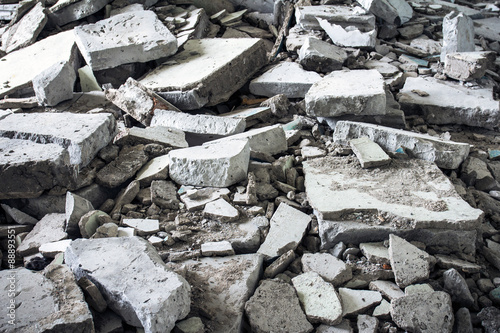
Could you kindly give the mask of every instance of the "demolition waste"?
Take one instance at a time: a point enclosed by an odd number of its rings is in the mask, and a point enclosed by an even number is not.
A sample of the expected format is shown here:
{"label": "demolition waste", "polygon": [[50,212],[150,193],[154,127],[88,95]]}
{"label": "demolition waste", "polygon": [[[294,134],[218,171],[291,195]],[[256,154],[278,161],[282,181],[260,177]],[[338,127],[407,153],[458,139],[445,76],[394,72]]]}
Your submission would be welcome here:
{"label": "demolition waste", "polygon": [[214,332],[392,332],[500,332],[500,2],[472,0],[319,0],[136,0],[1,0],[0,5],[0,251],[1,332],[172,332],[191,333]]}

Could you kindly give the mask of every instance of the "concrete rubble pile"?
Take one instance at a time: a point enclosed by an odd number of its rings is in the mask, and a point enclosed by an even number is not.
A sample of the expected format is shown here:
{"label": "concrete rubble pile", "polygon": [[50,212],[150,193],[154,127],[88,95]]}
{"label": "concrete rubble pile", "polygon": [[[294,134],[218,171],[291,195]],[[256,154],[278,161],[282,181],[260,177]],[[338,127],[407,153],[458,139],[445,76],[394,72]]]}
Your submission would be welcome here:
{"label": "concrete rubble pile", "polygon": [[373,0],[346,1],[312,0],[67,0],[54,1],[0,1],[0,248],[1,332],[165,332],[188,333],[217,332],[500,332],[500,2]]}

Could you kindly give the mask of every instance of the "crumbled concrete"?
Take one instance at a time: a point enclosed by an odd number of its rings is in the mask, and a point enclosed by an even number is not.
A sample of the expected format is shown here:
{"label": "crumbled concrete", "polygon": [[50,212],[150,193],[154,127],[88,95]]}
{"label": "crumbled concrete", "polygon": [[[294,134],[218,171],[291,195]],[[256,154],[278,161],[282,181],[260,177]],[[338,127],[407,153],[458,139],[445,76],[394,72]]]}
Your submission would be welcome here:
{"label": "crumbled concrete", "polygon": [[336,124],[334,136],[334,141],[343,144],[347,144],[348,140],[365,136],[369,137],[373,141],[380,145],[385,151],[394,152],[400,147],[404,147],[413,157],[435,162],[437,166],[447,169],[457,169],[465,159],[469,153],[470,148],[469,144],[442,140],[431,136],[387,127],[348,121],[340,121]]}
{"label": "crumbled concrete", "polygon": [[81,217],[79,223],[78,222],[80,233],[83,238],[91,238],[99,227],[101,226],[101,217],[109,217],[109,215],[102,211],[96,210],[92,210],[94,211],[90,211]]}
{"label": "crumbled concrete", "polygon": [[306,253],[301,257],[302,268],[304,272],[309,272],[311,271],[317,273],[325,280],[331,283],[335,286],[339,286],[348,281],[352,278],[352,272],[351,267],[347,265],[341,260],[328,253]]}
{"label": "crumbled concrete", "polygon": [[459,52],[457,53],[450,53],[446,55],[445,62],[444,72],[448,77],[463,81],[470,81],[476,79],[482,78],[485,74],[493,60],[494,63],[495,55],[491,52]]}
{"label": "crumbled concrete", "polygon": [[300,301],[304,309],[307,319],[312,323],[320,323],[332,325],[335,325],[340,323],[342,319],[342,305],[339,296],[331,284],[323,280],[319,274],[314,272],[307,272],[294,277],[292,280],[293,285],[296,290]]}
{"label": "crumbled concrete", "polygon": [[357,157],[360,163],[362,168],[371,168],[386,165],[390,163],[391,159],[383,150],[380,146],[372,141],[366,137],[360,137],[362,138],[354,139],[350,140],[350,145],[353,151]]}
{"label": "crumbled concrete", "polygon": [[234,184],[246,178],[247,174],[250,155],[250,150],[248,142],[242,141],[229,141],[231,142],[189,148],[179,149],[170,152],[170,176],[172,180],[181,185],[205,186],[218,187],[226,187]]}
{"label": "crumbled concrete", "polygon": [[478,317],[481,321],[482,326],[485,328],[485,332],[488,333],[494,333],[500,326],[500,310],[495,307],[491,306],[481,310],[478,314]]}
{"label": "crumbled concrete", "polygon": [[393,24],[397,26],[401,25],[407,22],[412,18],[413,14],[413,10],[411,6],[405,1],[401,0],[363,0],[359,2],[366,10],[390,24]]}
{"label": "crumbled concrete", "polygon": [[204,216],[216,220],[223,222],[230,222],[238,220],[239,216],[239,211],[232,205],[222,198],[215,200],[207,203],[203,211]]}
{"label": "crumbled concrete", "polygon": [[65,214],[57,214],[49,214],[40,220],[23,240],[17,249],[18,254],[23,257],[37,253],[39,248],[43,244],[58,241],[67,238],[67,234],[64,230],[65,224]]}
{"label": "crumbled concrete", "polygon": [[[266,63],[265,44],[261,39],[236,38],[238,39],[213,39],[191,40],[184,44],[184,50],[171,57],[169,62],[157,68],[143,78],[140,83],[158,93],[167,100],[183,110],[195,109],[207,105],[214,105],[227,100],[236,91],[261,67]],[[237,71],[239,75],[234,75]]]}
{"label": "crumbled concrete", "polygon": [[343,312],[343,316],[355,315],[363,312],[371,307],[379,304],[382,300],[382,295],[376,291],[360,290],[345,288],[339,288],[338,291],[342,302]]}
{"label": "crumbled concrete", "polygon": [[446,62],[446,55],[450,53],[461,52],[471,52],[475,51],[474,38],[474,25],[472,19],[465,14],[455,11],[453,11],[444,17],[443,22],[443,44],[440,58],[441,62]]}
{"label": "crumbled concrete", "polygon": [[430,270],[430,257],[426,252],[419,249],[415,246],[402,238],[394,235],[390,235],[389,240],[389,253],[391,266],[394,272],[396,284],[402,288],[412,284],[429,278]]}
{"label": "crumbled concrete", "polygon": [[245,306],[245,312],[249,319],[250,325],[254,331],[259,332],[292,331],[299,333],[307,333],[313,331],[313,327],[307,319],[299,303],[299,299],[294,288],[290,284],[277,280],[264,280],[257,289],[254,294],[248,301]]}
{"label": "crumbled concrete", "polygon": [[208,203],[223,197],[227,198],[227,197],[231,192],[226,188],[215,188],[205,187],[200,189],[191,189],[184,192],[180,194],[180,199],[184,204],[187,210],[190,211],[202,210],[205,206]]}
{"label": "crumbled concrete", "polygon": [[255,95],[271,97],[275,95],[282,94],[289,98],[303,98],[312,85],[322,79],[321,76],[316,72],[304,70],[298,63],[292,62],[283,62],[273,67],[261,75],[251,81],[249,88],[251,93]]}
{"label": "crumbled concrete", "polygon": [[418,293],[404,296],[391,301],[391,314],[393,321],[397,324],[399,328],[406,330],[425,332],[452,332],[454,320],[453,310],[450,297],[446,292],[437,291],[430,293]]}
{"label": "crumbled concrete", "polygon": [[354,70],[352,71],[335,71],[312,86],[305,96],[306,110],[307,114],[311,116],[322,117],[334,117],[347,114],[364,115],[382,115],[386,113],[386,98],[383,79],[381,75],[375,70]]}
{"label": "crumbled concrete", "polygon": [[121,146],[126,145],[144,144],[155,143],[166,147],[181,148],[187,148],[188,144],[185,138],[185,134],[183,131],[173,128],[169,128],[161,126],[155,127],[148,127],[144,129],[137,127],[133,127],[129,129],[126,129],[118,134],[114,139],[114,143]]}
{"label": "crumbled concrete", "polygon": [[[86,277],[98,286],[110,308],[118,314],[130,325],[137,327],[143,327],[147,333],[173,329],[176,321],[188,316],[190,304],[190,285],[180,276],[172,272],[167,268],[154,248],[146,241],[136,237],[120,237],[88,240],[82,239],[74,240],[65,253],[65,260],[77,278]],[[148,285],[147,289],[139,288],[144,285]]]}
{"label": "crumbled concrete", "polygon": [[298,52],[300,64],[302,65],[305,70],[327,73],[336,70],[340,70],[347,58],[347,54],[344,49],[313,37],[308,37]]}
{"label": "crumbled concrete", "polygon": [[284,203],[281,203],[276,211],[273,215],[270,222],[270,228],[269,233],[257,252],[271,258],[279,256],[283,254],[291,249],[295,250],[302,239],[311,220],[310,216]]}
{"label": "crumbled concrete", "polygon": [[123,64],[138,62],[147,62],[174,54],[177,50],[177,39],[157,17],[153,11],[134,11],[136,12],[116,15],[107,19],[101,20],[94,24],[79,26],[74,29],[76,42],[87,64],[95,71],[116,67]]}

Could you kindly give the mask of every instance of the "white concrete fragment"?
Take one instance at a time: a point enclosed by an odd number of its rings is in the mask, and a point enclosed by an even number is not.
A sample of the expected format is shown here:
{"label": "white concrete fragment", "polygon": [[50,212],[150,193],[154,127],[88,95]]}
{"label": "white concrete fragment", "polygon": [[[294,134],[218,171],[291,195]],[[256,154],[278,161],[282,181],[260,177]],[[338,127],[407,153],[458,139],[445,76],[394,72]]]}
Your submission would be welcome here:
{"label": "white concrete fragment", "polygon": [[130,145],[156,143],[167,147],[182,148],[186,148],[189,146],[185,138],[185,133],[182,131],[177,129],[160,126],[150,127],[142,128],[136,127],[128,128],[118,134],[114,139],[114,143],[121,146],[124,145]]}
{"label": "white concrete fragment", "polygon": [[200,189],[191,189],[184,192],[180,192],[180,200],[185,204],[187,211],[194,211],[203,209],[207,203],[216,200],[220,198],[227,198],[231,192],[226,188],[214,188],[207,187]]}
{"label": "white concrete fragment", "polygon": [[377,333],[378,331],[379,322],[377,318],[371,316],[365,315],[358,315],[357,317],[357,321],[358,333]]}
{"label": "white concrete fragment", "polygon": [[155,114],[152,119],[151,124],[152,127],[161,126],[175,129],[186,132],[200,134],[226,136],[244,132],[246,125],[246,121],[243,119],[231,118],[218,116],[198,114],[199,115],[193,115],[186,113],[163,110],[155,110]]}
{"label": "white concrete fragment", "polygon": [[[197,109],[205,105],[214,105],[228,100],[231,95],[244,85],[255,72],[267,62],[265,43],[259,39],[238,38],[228,39],[212,39],[190,40],[185,43],[184,50],[171,57],[170,61],[157,68],[144,77],[140,82],[183,110]],[[234,75],[235,71],[239,75]]]}
{"label": "white concrete fragment", "polygon": [[430,270],[430,257],[426,252],[419,249],[402,238],[391,234],[389,238],[389,253],[391,265],[395,275],[395,280],[397,285],[402,288],[412,284],[429,278]]}
{"label": "white concrete fragment", "polygon": [[64,230],[65,222],[65,214],[55,214],[48,214],[38,222],[30,233],[26,236],[18,247],[17,250],[20,256],[26,256],[37,253],[40,246],[44,244],[61,240],[67,238],[67,234]]}
{"label": "white concrete fragment", "polygon": [[464,160],[468,156],[470,148],[469,144],[442,140],[432,136],[417,133],[364,123],[345,121],[339,121],[336,125],[333,137],[335,142],[346,145],[350,139],[366,136],[381,146],[385,151],[394,152],[400,147],[404,147],[406,151],[410,152],[412,157],[435,162],[440,168],[451,169],[457,169]]}
{"label": "white concrete fragment", "polygon": [[232,185],[246,178],[250,154],[250,150],[248,142],[240,141],[233,141],[222,144],[217,144],[206,146],[201,146],[174,150],[170,152],[170,177],[177,183],[183,185],[225,187]]}
{"label": "white concrete fragment", "polygon": [[143,236],[153,234],[159,231],[160,231],[159,226],[159,221],[154,219],[123,219],[123,225],[127,227],[131,227],[134,228],[137,234]]}
{"label": "white concrete fragment", "polygon": [[334,117],[344,115],[382,115],[386,114],[386,97],[383,78],[379,72],[375,70],[355,70],[351,71],[334,71],[312,86],[305,96],[306,110],[307,114],[311,116],[322,117]]}
{"label": "white concrete fragment", "polygon": [[[426,78],[419,77],[415,78],[408,78],[400,92],[399,101],[403,110],[409,113],[422,115],[429,124],[461,124],[470,126],[483,127],[490,129],[498,128],[500,120],[500,106],[499,102],[493,98],[493,92],[492,88],[480,86],[474,89],[466,87],[457,82],[439,80],[432,78]],[[429,95],[424,97],[412,92],[416,90],[424,91]]]}
{"label": "white concrete fragment", "polygon": [[360,0],[359,3],[367,10],[376,16],[386,21],[387,23],[392,24],[399,26],[407,22],[412,18],[413,14],[413,9],[406,1],[402,0]]}
{"label": "white concrete fragment", "polygon": [[94,208],[91,202],[84,198],[68,191],[66,194],[65,210],[66,218],[66,222],[65,231],[72,236],[76,234],[77,236],[80,232],[78,224],[81,217],[94,209]]}
{"label": "white concrete fragment", "polygon": [[78,26],[74,29],[76,42],[88,65],[95,71],[119,66],[126,63],[143,62],[154,60],[174,54],[177,50],[177,41],[175,37],[157,17],[153,11],[137,12],[120,14],[93,24]]}
{"label": "white concrete fragment", "polygon": [[53,6],[49,8],[48,13],[51,22],[59,26],[62,26],[70,22],[75,21],[95,13],[102,9],[106,5],[112,1],[110,0],[81,0],[77,1],[71,0],[58,0]]}
{"label": "white concrete fragment", "polygon": [[347,54],[344,49],[313,37],[308,37],[298,52],[300,64],[302,65],[304,69],[311,71],[328,72],[341,69],[343,64],[347,58]]}
{"label": "white concrete fragment", "polygon": [[49,106],[54,106],[63,101],[68,100],[73,98],[73,88],[76,78],[76,72],[72,60],[68,61],[62,61],[55,64],[39,74],[32,79],[33,88],[35,92],[38,101],[40,105]]}
{"label": "white concrete fragment", "polygon": [[343,261],[328,253],[304,253],[301,259],[302,267],[304,272],[309,272],[311,271],[317,273],[325,280],[331,283],[335,286],[339,286],[348,281],[352,278],[352,271],[350,266],[346,265]]}
{"label": "white concrete fragment", "polygon": [[354,139],[350,140],[350,145],[353,151],[357,157],[363,169],[364,168],[369,168],[382,166],[390,163],[391,159],[383,150],[380,146],[372,141],[367,137],[360,137],[362,138]]}
{"label": "white concrete fragment", "polygon": [[312,85],[322,79],[321,76],[316,72],[304,70],[298,63],[292,62],[282,62],[251,81],[249,88],[251,93],[255,95],[271,97],[279,94],[283,94],[289,98],[303,98]]}
{"label": "white concrete fragment", "polygon": [[274,6],[274,1],[272,0],[228,0],[236,6],[242,6],[252,10],[253,11],[261,12],[262,13],[273,13],[275,7]]}
{"label": "white concrete fragment", "polygon": [[230,242],[228,241],[221,241],[217,242],[207,242],[202,244],[201,246],[201,250],[202,256],[208,256],[206,257],[215,256],[232,256],[236,253],[235,252]]}
{"label": "white concrete fragment", "polygon": [[405,294],[396,284],[390,281],[378,280],[370,282],[369,287],[371,290],[375,290],[378,291],[384,296],[391,300],[404,296]]}
{"label": "white concrete fragment", "polygon": [[380,303],[382,300],[382,295],[376,291],[360,290],[345,288],[339,288],[338,291],[342,302],[343,312],[343,316],[354,315],[360,313],[369,308]]}
{"label": "white concrete fragment", "polygon": [[223,222],[229,222],[236,221],[239,217],[239,211],[233,206],[224,199],[221,198],[214,201],[208,202],[205,206],[203,212],[204,216]]}
{"label": "white concrete fragment", "polygon": [[449,77],[463,81],[470,81],[476,79],[482,78],[484,75],[495,58],[495,54],[491,52],[459,52],[455,53],[450,53],[446,54],[444,72]]}
{"label": "white concrete fragment", "polygon": [[292,280],[293,285],[297,292],[300,301],[304,309],[306,316],[311,323],[320,323],[332,325],[335,325],[340,323],[342,319],[342,305],[338,295],[333,286],[329,283],[324,281],[320,275],[314,272],[307,272],[294,277]]}
{"label": "white concrete fragment", "polygon": [[8,221],[12,220],[14,222],[18,224],[27,225],[35,225],[40,221],[31,216],[16,208],[8,206],[9,205],[4,204],[0,204],[1,207],[5,213]]}
{"label": "white concrete fragment", "polygon": [[130,325],[143,328],[146,333],[169,331],[173,329],[176,321],[187,316],[190,308],[190,287],[184,278],[168,269],[152,245],[147,241],[137,237],[115,237],[100,239],[79,239],[72,242],[65,253],[65,261],[72,270],[77,279],[84,276],[97,285],[109,307],[118,314]]}
{"label": "white concrete fragment", "polygon": [[146,187],[154,180],[163,180],[167,179],[170,161],[169,155],[162,155],[164,156],[159,156],[151,160],[140,169],[137,173],[135,179],[139,181],[142,187]]}
{"label": "white concrete fragment", "polygon": [[383,299],[381,303],[374,309],[372,314],[374,317],[381,318],[388,318],[390,317],[390,313],[391,307],[389,302],[384,299]]}
{"label": "white concrete fragment", "polygon": [[376,44],[376,39],[377,33],[375,29],[367,32],[363,32],[354,27],[350,26],[346,28],[336,24],[332,24],[325,20],[318,18],[319,23],[323,29],[331,39],[334,44],[339,46],[346,47],[359,47],[374,48]]}
{"label": "white concrete fragment", "polygon": [[276,211],[273,215],[270,222],[270,230],[264,242],[257,252],[271,258],[279,256],[291,249],[296,249],[305,233],[308,225],[311,220],[310,216],[284,203],[281,203]]}
{"label": "white concrete fragment", "polygon": [[359,247],[364,256],[366,257],[369,262],[383,264],[389,264],[390,259],[389,258],[388,248],[384,246],[384,242],[378,242],[376,243],[359,243]]}
{"label": "white concrete fragment", "polygon": [[298,6],[295,13],[297,24],[306,30],[317,30],[322,29],[318,20],[324,20],[330,23],[340,25],[344,28],[348,26],[355,26],[363,31],[367,31],[375,29],[375,16],[366,12],[365,10],[359,7],[352,7],[340,5],[322,5],[318,6]]}
{"label": "white concrete fragment", "polygon": [[453,11],[444,17],[443,22],[443,44],[441,54],[441,62],[445,62],[447,53],[462,52],[471,52],[475,51],[474,36],[474,25],[471,18],[463,13]]}
{"label": "white concrete fragment", "polygon": [[44,257],[51,258],[55,258],[56,255],[60,253],[64,253],[73,240],[70,239],[66,239],[58,241],[55,242],[45,243],[40,246],[38,250]]}

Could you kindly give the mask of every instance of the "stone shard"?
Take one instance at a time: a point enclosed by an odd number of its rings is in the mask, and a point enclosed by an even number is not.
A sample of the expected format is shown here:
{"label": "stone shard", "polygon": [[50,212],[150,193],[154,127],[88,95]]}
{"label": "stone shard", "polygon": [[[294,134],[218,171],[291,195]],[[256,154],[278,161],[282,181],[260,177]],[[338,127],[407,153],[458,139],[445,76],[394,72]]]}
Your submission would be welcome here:
{"label": "stone shard", "polygon": [[230,242],[228,241],[220,241],[218,242],[207,242],[202,244],[201,247],[201,252],[202,256],[210,257],[213,256],[231,256],[235,255],[235,252]]}
{"label": "stone shard", "polygon": [[[168,269],[152,245],[139,237],[117,237],[115,238],[93,239],[78,239],[72,242],[65,253],[65,260],[77,278],[86,277],[98,287],[110,308],[124,319],[129,324],[136,327],[143,327],[146,333],[169,331],[173,329],[176,321],[187,316],[190,308],[190,287],[184,278]],[[146,284],[149,288],[143,288]]]}
{"label": "stone shard", "polygon": [[80,232],[78,224],[82,216],[95,209],[92,204],[89,200],[68,191],[66,194],[65,212],[66,216],[66,221],[65,230],[70,236],[79,235]]}
{"label": "stone shard", "polygon": [[62,26],[70,22],[75,21],[95,13],[105,7],[112,0],[81,0],[77,1],[69,0],[58,0],[53,6],[49,8],[48,13],[51,23]]}
{"label": "stone shard", "polygon": [[305,70],[312,71],[322,72],[324,73],[342,69],[343,64],[347,58],[347,54],[344,49],[313,37],[308,37],[298,52],[300,64],[302,65]]}
{"label": "stone shard", "polygon": [[396,283],[399,287],[403,288],[412,284],[429,278],[430,270],[430,257],[426,252],[419,249],[414,245],[399,237],[391,234],[389,238],[389,253],[391,265],[395,275],[395,279]]}
{"label": "stone shard", "polygon": [[292,249],[295,250],[302,239],[311,220],[310,216],[284,203],[281,203],[276,211],[273,215],[270,222],[270,228],[269,233],[257,252],[271,258],[279,256]]}
{"label": "stone shard", "polygon": [[88,25],[78,26],[74,29],[76,42],[88,65],[95,71],[116,67],[123,64],[138,62],[147,62],[174,54],[177,50],[177,41],[175,37],[157,17],[153,11],[135,11],[137,12],[120,14]]}
{"label": "stone shard", "polygon": [[178,265],[186,266],[186,279],[192,287],[192,299],[191,314],[210,314],[211,319],[205,320],[206,329],[215,332],[240,332],[244,326],[243,317],[245,304],[256,288],[262,268],[262,256],[253,254],[226,257],[208,258],[200,258],[196,260],[187,260]]}
{"label": "stone shard", "polygon": [[38,101],[40,105],[49,106],[54,106],[65,100],[69,100],[73,98],[73,88],[76,78],[76,72],[72,61],[60,61],[39,74],[32,79],[33,88],[35,92]]}
{"label": "stone shard", "polygon": [[250,325],[255,332],[272,332],[287,331],[301,333],[305,333],[312,332],[314,328],[308,321],[299,303],[299,299],[294,288],[291,285],[279,280],[263,280],[253,295],[248,301],[245,306],[245,311],[249,319]]}
{"label": "stone shard", "polygon": [[169,153],[170,159],[170,176],[172,180],[181,185],[205,186],[218,187],[226,187],[239,182],[245,179],[247,175],[250,153],[248,142],[242,141],[231,141],[231,142],[173,150]]}
{"label": "stone shard", "polygon": [[304,309],[306,316],[311,323],[320,323],[332,325],[335,325],[340,323],[342,319],[342,305],[339,296],[331,284],[323,280],[319,274],[314,272],[307,272],[294,277],[292,280],[293,285],[297,292],[300,301]]}
{"label": "stone shard", "polygon": [[444,17],[443,22],[443,44],[440,58],[441,62],[445,62],[447,54],[457,52],[471,52],[475,51],[474,36],[474,25],[471,18],[463,13],[453,11]]}
{"label": "stone shard", "polygon": [[[34,44],[19,50],[12,52],[1,58],[0,65],[0,73],[2,73],[2,83],[0,86],[0,99],[7,95],[11,96],[16,93],[29,93],[33,91],[31,85],[33,78],[48,68],[61,61],[69,61],[72,59],[77,59],[76,55],[77,51],[72,30],[67,31],[45,38]],[[37,62],[32,60],[37,58]]]}
{"label": "stone shard", "polygon": [[335,71],[313,85],[307,93],[305,97],[306,109],[306,113],[311,116],[322,117],[333,117],[345,115],[382,115],[386,114],[386,97],[383,78],[377,70],[354,70],[352,71]]}
{"label": "stone shard", "polygon": [[399,130],[388,127],[380,126],[364,123],[348,121],[339,121],[336,125],[333,137],[335,142],[346,145],[350,139],[366,136],[381,146],[385,151],[394,152],[400,147],[404,147],[405,151],[413,157],[429,161],[435,162],[438,167],[446,169],[457,169],[469,154],[470,148],[469,144],[442,140],[431,136],[403,130]]}
{"label": "stone shard", "polygon": [[308,272],[312,271],[319,274],[326,281],[331,283],[335,286],[339,286],[348,281],[352,278],[352,272],[351,267],[347,265],[341,260],[328,253],[305,253],[302,257],[301,261],[303,270],[304,272]]}
{"label": "stone shard", "polygon": [[0,204],[1,207],[5,213],[8,221],[12,220],[14,222],[18,224],[27,225],[36,225],[39,221],[39,220],[31,216],[16,208],[8,206],[9,205],[4,204]]}
{"label": "stone shard", "polygon": [[371,290],[375,290],[380,292],[381,293],[390,300],[398,298],[404,296],[405,294],[396,284],[390,281],[378,280],[370,282],[369,287]]}
{"label": "stone shard", "polygon": [[295,13],[297,24],[298,25],[306,30],[320,30],[321,28],[319,20],[324,20],[332,24],[336,24],[345,28],[349,26],[354,26],[364,31],[367,31],[375,29],[375,16],[367,13],[360,7],[351,7],[339,5],[322,5],[318,6],[300,6],[296,9]]}
{"label": "stone shard", "polygon": [[151,182],[151,199],[154,204],[163,209],[178,209],[180,201],[177,197],[177,189],[174,183],[170,181],[162,180],[155,180]]}
{"label": "stone shard", "polygon": [[354,27],[350,26],[344,29],[341,25],[332,24],[325,20],[318,18],[321,26],[326,33],[331,39],[333,44],[344,47],[372,48],[374,48],[376,44],[376,39],[377,33],[375,29],[367,32],[363,32]]}
{"label": "stone shard", "polygon": [[376,318],[371,316],[365,315],[358,315],[357,320],[358,333],[376,333],[378,332],[379,320]]}
{"label": "stone shard", "polygon": [[368,168],[377,167],[389,164],[392,159],[381,149],[379,145],[375,143],[366,137],[361,137],[361,138],[350,140],[350,144],[361,165],[362,168]]}
{"label": "stone shard", "polygon": [[[497,128],[500,121],[500,109],[499,102],[493,98],[493,92],[492,88],[478,86],[480,87],[473,89],[465,87],[458,82],[443,81],[432,78],[426,78],[418,77],[416,78],[408,78],[400,92],[399,97],[399,102],[405,113],[422,115],[428,123],[441,125],[446,124],[461,124],[470,126],[483,127],[489,129]],[[412,92],[416,90],[424,91],[429,95],[424,97]]]}
{"label": "stone shard", "polygon": [[152,159],[141,168],[137,173],[136,178],[140,183],[141,187],[148,187],[152,181],[157,180],[163,180],[167,179],[170,161],[169,155],[163,155]]}
{"label": "stone shard", "polygon": [[36,254],[41,245],[47,243],[58,241],[67,238],[68,234],[64,231],[65,227],[65,221],[66,219],[65,214],[59,214],[55,213],[53,214],[48,214],[37,223],[33,229],[23,240],[17,249],[18,254],[24,257],[29,255]]}
{"label": "stone shard", "polygon": [[343,316],[355,315],[363,312],[373,306],[379,304],[382,300],[382,295],[377,291],[362,290],[358,290],[346,288],[339,288],[338,291],[342,302],[343,312]]}
{"label": "stone shard", "polygon": [[217,39],[188,40],[184,45],[184,50],[171,57],[170,61],[157,68],[140,80],[143,85],[158,93],[167,100],[183,110],[197,109],[205,105],[211,106],[228,100],[231,95],[244,85],[251,76],[261,67],[266,64],[267,60],[264,41],[259,39],[238,38],[234,39]]}
{"label": "stone shard", "polygon": [[131,227],[135,230],[137,235],[141,236],[145,236],[149,235],[154,234],[160,231],[159,225],[159,221],[154,219],[123,219],[123,225],[127,227]]}
{"label": "stone shard", "polygon": [[391,315],[393,320],[401,329],[405,330],[431,333],[432,332],[446,332],[451,333],[453,328],[454,318],[452,305],[450,296],[446,293],[441,291],[426,293],[417,293],[398,298],[391,301]]}
{"label": "stone shard", "polygon": [[[66,265],[50,264],[43,273],[31,271],[24,268],[20,268],[13,270],[1,270],[0,275],[0,289],[7,293],[10,283],[16,283],[16,296],[12,298],[15,311],[15,318],[9,318],[7,312],[2,312],[3,316],[0,319],[0,331],[8,333],[21,332],[31,333],[40,332],[72,332],[76,331],[85,332],[94,332],[94,325],[91,314],[82,292],[78,286],[72,273]],[[7,303],[4,308],[8,310]],[[4,300],[9,300],[5,296]]]}
{"label": "stone shard", "polygon": [[207,203],[203,211],[204,216],[223,222],[230,222],[238,220],[239,216],[239,211],[233,206],[224,199],[221,198],[214,201]]}
{"label": "stone shard", "polygon": [[136,127],[128,128],[118,134],[114,139],[114,143],[121,146],[126,145],[147,144],[152,143],[159,144],[165,147],[182,148],[186,148],[189,146],[185,138],[185,134],[183,131],[172,128],[158,126],[156,127],[150,127],[142,128]]}
{"label": "stone shard", "polygon": [[205,115],[201,114],[193,115],[186,113],[163,110],[155,110],[155,114],[151,122],[151,127],[160,126],[171,128],[190,133],[206,135],[227,136],[243,132],[246,126],[246,122],[244,119],[232,118],[210,115]]}
{"label": "stone shard", "polygon": [[251,93],[255,95],[271,97],[279,94],[283,94],[288,98],[303,98],[312,85],[322,79],[321,76],[316,72],[304,70],[298,63],[292,62],[282,62],[251,81],[249,88]]}
{"label": "stone shard", "polygon": [[458,305],[463,306],[470,308],[474,306],[474,299],[470,291],[466,281],[464,277],[455,269],[451,268],[443,273],[444,289],[450,294],[453,303],[457,303]]}
{"label": "stone shard", "polygon": [[393,25],[399,26],[407,22],[412,18],[413,14],[413,9],[406,1],[402,0],[361,0],[360,2],[361,6],[376,16],[382,19],[388,23]]}
{"label": "stone shard", "polygon": [[491,63],[493,63],[496,56],[494,52],[460,52],[456,53],[450,53],[446,54],[444,72],[448,77],[462,81],[469,81],[482,78],[488,69]]}

